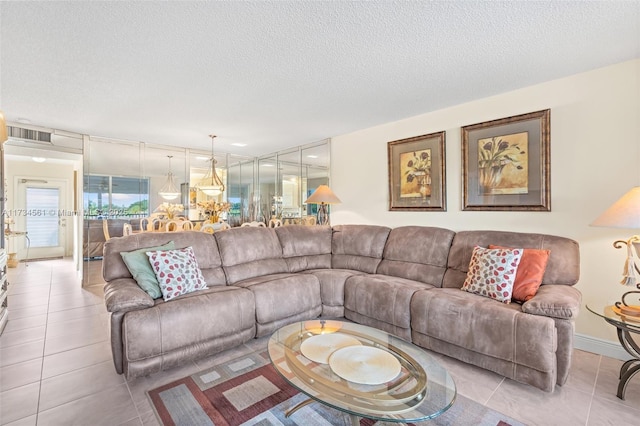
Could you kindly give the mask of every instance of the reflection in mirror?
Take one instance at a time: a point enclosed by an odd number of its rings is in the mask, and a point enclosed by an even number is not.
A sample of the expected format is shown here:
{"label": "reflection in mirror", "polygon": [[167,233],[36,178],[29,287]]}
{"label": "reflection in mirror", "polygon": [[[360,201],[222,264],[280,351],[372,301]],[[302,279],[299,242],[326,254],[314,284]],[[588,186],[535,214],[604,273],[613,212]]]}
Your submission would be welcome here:
{"label": "reflection in mirror", "polygon": [[[196,183],[204,177],[210,164],[211,152],[144,143],[113,140],[86,136],[84,147],[84,247],[83,258],[88,261],[101,259],[105,239],[123,236],[124,223],[130,224],[134,232],[144,231],[140,224],[141,220],[153,214],[163,202],[183,204],[184,210],[178,213],[198,223],[214,217],[226,220],[232,226],[238,226],[245,222],[260,221],[266,223],[272,218],[286,217],[299,222],[306,216],[315,214],[315,205],[305,205],[304,201],[318,185],[329,183],[329,142],[325,141],[292,149],[258,158],[215,152],[216,169],[226,188],[222,195],[210,196],[197,190]],[[168,179],[169,161],[167,156],[171,156],[171,170],[181,194],[176,200],[165,200],[158,193]],[[211,213],[210,206],[228,206],[228,211]]]}
{"label": "reflection in mirror", "polygon": [[313,191],[321,184],[328,184],[329,176],[329,140],[279,152],[273,155],[263,157],[258,160],[259,202],[261,215],[256,220],[281,219],[286,224],[307,223],[313,223],[313,220],[306,220],[309,215],[315,217],[317,206],[313,205],[307,206],[304,202]]}
{"label": "reflection in mirror", "polygon": [[[204,211],[198,206],[210,199],[215,197],[209,197],[201,191],[197,190],[196,185],[207,173],[211,157],[210,153],[202,152],[190,151],[189,156],[189,196],[188,205],[184,205],[188,210],[188,216],[190,220],[204,220]],[[219,195],[216,199],[222,198]]]}
{"label": "reflection in mirror", "polygon": [[174,183],[179,192],[180,185],[188,181],[186,172],[187,167],[185,150],[159,145],[143,144],[142,158],[141,156],[142,163],[140,168],[142,176],[148,177],[150,186],[149,191],[150,202],[149,208],[152,213],[159,205],[165,202],[178,204],[182,201],[178,195],[173,199],[168,199],[160,194],[161,191],[168,181],[169,165],[170,163]]}
{"label": "reflection in mirror", "polygon": [[230,204],[230,210],[228,215],[227,222],[232,226],[238,226],[245,222],[250,222],[250,201],[253,196],[254,188],[254,172],[255,162],[252,160],[240,160],[232,164],[228,167],[228,177],[227,200]]}
{"label": "reflection in mirror", "polygon": [[[143,173],[143,148],[140,143],[133,142],[115,141],[99,138],[87,138],[84,149],[83,192],[83,259],[85,259],[83,285],[91,285],[102,282],[101,263],[104,244],[108,239],[122,235],[125,223],[138,223],[140,217],[148,216],[150,205],[150,181]],[[139,218],[135,222],[133,218]]]}
{"label": "reflection in mirror", "polygon": [[[329,170],[330,164],[329,160],[330,154],[330,147],[329,142],[302,148],[301,155],[303,164],[301,176],[306,179],[306,186],[302,195],[303,202],[321,185],[329,185]],[[304,207],[306,215],[317,216],[318,204],[305,204]]]}
{"label": "reflection in mirror", "polygon": [[252,221],[268,222],[269,218],[281,216],[282,206],[282,195],[277,184],[279,178],[277,155],[258,159],[258,194],[253,194],[250,206],[249,219]]}
{"label": "reflection in mirror", "polygon": [[300,218],[302,205],[301,194],[301,182],[303,179],[301,175],[301,171],[300,148],[293,149],[278,153],[280,191],[282,209],[276,219],[291,218]]}

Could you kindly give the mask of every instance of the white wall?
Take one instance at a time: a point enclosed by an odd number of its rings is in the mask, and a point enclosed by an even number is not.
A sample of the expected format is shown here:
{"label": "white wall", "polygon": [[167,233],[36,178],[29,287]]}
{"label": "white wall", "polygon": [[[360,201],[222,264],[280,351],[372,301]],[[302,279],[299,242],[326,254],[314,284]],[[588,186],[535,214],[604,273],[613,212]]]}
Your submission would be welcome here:
{"label": "white wall", "polygon": [[[640,184],[640,60],[635,60],[514,91],[333,138],[331,145],[331,187],[343,203],[332,207],[331,224],[359,223],[385,225],[395,227],[412,224],[443,227],[454,230],[491,229],[556,234],[577,240],[581,248],[581,279],[577,286],[583,295],[583,308],[576,322],[576,332],[597,339],[616,341],[614,328],[585,309],[584,304],[610,304],[629,288],[618,285],[627,251],[612,248],[614,239],[628,239],[635,231],[590,227],[590,223],[630,188]],[[551,108],[551,212],[483,212],[462,211],[461,126],[540,110]],[[388,212],[387,142],[446,129],[446,168],[447,212]]]}

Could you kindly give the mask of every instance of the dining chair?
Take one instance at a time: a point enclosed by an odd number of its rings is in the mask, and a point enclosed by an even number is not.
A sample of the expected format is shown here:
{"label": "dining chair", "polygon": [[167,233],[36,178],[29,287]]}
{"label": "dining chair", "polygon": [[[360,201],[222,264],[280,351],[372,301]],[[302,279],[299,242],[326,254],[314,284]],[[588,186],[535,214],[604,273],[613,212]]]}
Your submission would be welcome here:
{"label": "dining chair", "polygon": [[131,224],[130,223],[127,223],[123,224],[123,236],[128,236],[133,234],[133,229]]}
{"label": "dining chair", "polygon": [[176,232],[188,230],[193,230],[193,222],[186,220],[173,219],[175,220],[168,221],[165,226],[165,230],[168,232]]}
{"label": "dining chair", "polygon": [[165,230],[165,226],[166,222],[165,220],[159,217],[152,217],[147,227],[147,231],[151,232],[156,231],[161,231]]}
{"label": "dining chair", "polygon": [[187,219],[179,219],[179,223],[181,224],[182,228],[182,230],[194,230],[194,223]]}
{"label": "dining chair", "polygon": [[305,225],[310,226],[316,225],[317,221],[316,216],[308,215],[310,216],[304,216],[301,220],[301,224]]}
{"label": "dining chair", "polygon": [[253,221],[251,222],[246,222],[242,224],[241,223],[241,227],[251,227],[249,226],[256,227],[266,227],[265,223],[263,222]]}
{"label": "dining chair", "polygon": [[219,229],[216,230],[221,231],[231,229],[231,228],[230,224],[225,221],[221,219],[218,222]]}
{"label": "dining chair", "polygon": [[140,231],[143,232],[148,230],[150,223],[152,219],[151,217],[144,217],[140,219]]}
{"label": "dining chair", "polygon": [[271,219],[270,219],[268,227],[270,228],[274,228],[282,226],[282,221],[278,219],[273,218]]}
{"label": "dining chair", "polygon": [[176,220],[171,220],[166,222],[165,227],[165,231],[168,232],[176,232],[182,230],[181,224]]}
{"label": "dining chair", "polygon": [[107,241],[111,239],[108,227],[108,223],[107,219],[103,219],[102,223],[103,227],[103,231],[105,239],[105,241]]}
{"label": "dining chair", "polygon": [[207,233],[212,234],[215,232],[215,228],[213,223],[205,223],[200,227],[199,231]]}

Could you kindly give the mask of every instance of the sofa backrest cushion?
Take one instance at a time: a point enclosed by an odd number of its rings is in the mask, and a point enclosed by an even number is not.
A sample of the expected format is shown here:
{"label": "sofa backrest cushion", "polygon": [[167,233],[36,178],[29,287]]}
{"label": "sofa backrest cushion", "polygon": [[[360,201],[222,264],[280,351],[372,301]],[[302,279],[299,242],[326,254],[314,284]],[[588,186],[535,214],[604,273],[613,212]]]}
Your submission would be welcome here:
{"label": "sofa backrest cushion", "polygon": [[322,269],[331,268],[331,251],[332,229],[328,226],[313,226],[294,225],[290,226],[281,226],[274,229],[282,247],[282,252],[285,262],[287,263],[289,272],[296,272],[313,269]]}
{"label": "sofa backrest cushion", "polygon": [[443,283],[443,287],[461,288],[466,276],[474,246],[487,247],[491,244],[505,247],[543,249],[549,250],[550,254],[541,285],[573,285],[578,282],[580,270],[580,261],[579,246],[577,242],[568,238],[536,233],[526,233],[502,231],[459,231],[454,237],[449,254],[447,269]]}
{"label": "sofa backrest cushion", "polygon": [[259,227],[237,227],[225,231],[213,233],[218,245],[223,267],[227,277],[227,283],[230,285],[240,281],[258,276],[288,272],[288,267],[283,257],[281,244],[273,228]]}
{"label": "sofa backrest cushion", "polygon": [[225,285],[226,281],[216,241],[213,235],[202,232],[192,231],[182,232],[145,232],[123,237],[112,238],[104,244],[103,275],[105,281],[111,281],[118,278],[128,278],[133,277],[123,260],[120,252],[127,252],[144,248],[158,246],[174,241],[176,250],[192,246],[199,267],[208,286]]}
{"label": "sofa backrest cushion", "polygon": [[332,242],[332,268],[337,269],[346,269],[355,270],[368,273],[375,273],[381,260],[386,242],[391,229],[387,227],[374,225],[337,225],[333,227]]}
{"label": "sofa backrest cushion", "polygon": [[392,229],[388,237],[383,254],[383,258],[377,269],[377,273],[414,280],[441,287],[447,264],[448,255],[455,232],[444,228],[416,226],[405,226]]}

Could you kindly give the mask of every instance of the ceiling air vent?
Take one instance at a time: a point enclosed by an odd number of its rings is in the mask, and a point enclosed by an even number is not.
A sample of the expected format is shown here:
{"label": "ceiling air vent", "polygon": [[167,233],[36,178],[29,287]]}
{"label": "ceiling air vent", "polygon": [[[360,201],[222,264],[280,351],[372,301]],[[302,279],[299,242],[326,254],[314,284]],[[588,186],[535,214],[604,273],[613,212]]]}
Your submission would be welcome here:
{"label": "ceiling air vent", "polygon": [[43,143],[52,144],[51,139],[51,133],[42,131],[34,130],[11,126],[8,126],[8,137],[13,138],[20,139],[35,142]]}

